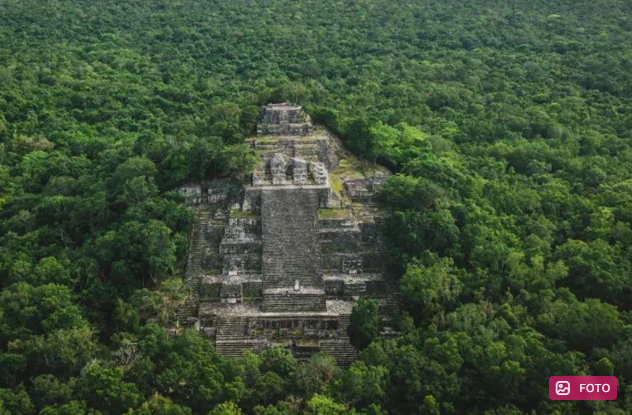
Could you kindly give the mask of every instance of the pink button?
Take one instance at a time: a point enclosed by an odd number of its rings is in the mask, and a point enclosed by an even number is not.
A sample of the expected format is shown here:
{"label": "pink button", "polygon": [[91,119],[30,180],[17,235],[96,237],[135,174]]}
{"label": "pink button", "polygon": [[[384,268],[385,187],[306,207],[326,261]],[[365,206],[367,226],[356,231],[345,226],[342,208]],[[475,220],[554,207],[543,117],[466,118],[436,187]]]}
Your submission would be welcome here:
{"label": "pink button", "polygon": [[613,376],[552,376],[549,380],[549,397],[553,400],[615,400],[617,397],[617,379]]}

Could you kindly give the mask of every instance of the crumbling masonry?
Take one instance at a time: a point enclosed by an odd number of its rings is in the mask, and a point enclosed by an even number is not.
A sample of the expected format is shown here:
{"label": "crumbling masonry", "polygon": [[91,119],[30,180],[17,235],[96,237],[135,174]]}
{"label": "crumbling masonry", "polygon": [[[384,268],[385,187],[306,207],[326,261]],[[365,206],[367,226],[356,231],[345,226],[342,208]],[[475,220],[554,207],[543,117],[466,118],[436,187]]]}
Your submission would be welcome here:
{"label": "crumbling masonry", "polygon": [[300,106],[272,104],[262,108],[256,136],[248,141],[260,158],[260,164],[253,173],[251,182],[241,187],[221,180],[182,187],[189,206],[196,210],[196,218],[191,235],[186,280],[196,295],[181,312],[181,317],[204,332],[215,344],[218,351],[227,356],[238,356],[246,350],[257,351],[273,345],[291,348],[300,359],[319,351],[328,351],[341,364],[348,364],[357,357],[357,352],[350,344],[346,332],[353,303],[358,297],[375,297],[387,308],[393,296],[383,277],[383,251],[376,222],[377,212],[371,201],[372,192],[383,180],[386,173],[346,180],[332,175],[344,153],[325,130],[314,128]]}

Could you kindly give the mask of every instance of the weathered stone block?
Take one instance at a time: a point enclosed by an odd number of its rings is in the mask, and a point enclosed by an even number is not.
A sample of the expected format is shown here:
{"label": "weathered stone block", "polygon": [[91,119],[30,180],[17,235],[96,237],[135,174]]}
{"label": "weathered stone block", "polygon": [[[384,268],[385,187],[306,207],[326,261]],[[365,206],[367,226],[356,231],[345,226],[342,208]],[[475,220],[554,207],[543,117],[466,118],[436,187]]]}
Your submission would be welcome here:
{"label": "weathered stone block", "polygon": [[307,163],[304,159],[298,158],[292,158],[292,168],[293,180],[294,184],[305,184],[307,181],[307,173],[308,175]]}
{"label": "weathered stone block", "polygon": [[191,206],[197,205],[201,203],[203,198],[202,189],[201,185],[197,184],[192,184],[186,185],[180,187],[177,191],[185,197],[185,204]]}
{"label": "weathered stone block", "polygon": [[342,297],[344,294],[344,281],[340,279],[334,280],[325,280],[325,291],[327,296],[332,297]]}
{"label": "weathered stone block", "polygon": [[362,258],[343,258],[342,263],[342,272],[349,274],[359,274],[363,272],[362,263]]}
{"label": "weathered stone block", "polygon": [[327,172],[326,168],[324,164],[320,162],[311,162],[309,166],[310,171],[313,177],[316,184],[323,185],[327,183]]}
{"label": "weathered stone block", "polygon": [[224,257],[223,270],[223,274],[231,276],[236,275],[243,273],[244,269],[244,265],[242,257],[238,255],[228,255]]}
{"label": "weathered stone block", "polygon": [[264,172],[256,168],[253,172],[252,177],[252,181],[254,186],[258,186],[263,185],[265,176]]}
{"label": "weathered stone block", "polygon": [[221,300],[231,299],[235,299],[241,302],[242,294],[242,284],[238,282],[237,283],[223,282],[221,289]]}
{"label": "weathered stone block", "polygon": [[278,153],[271,158],[270,163],[270,169],[272,177],[273,184],[277,185],[281,185],[286,184],[288,163],[288,158],[284,154]]}

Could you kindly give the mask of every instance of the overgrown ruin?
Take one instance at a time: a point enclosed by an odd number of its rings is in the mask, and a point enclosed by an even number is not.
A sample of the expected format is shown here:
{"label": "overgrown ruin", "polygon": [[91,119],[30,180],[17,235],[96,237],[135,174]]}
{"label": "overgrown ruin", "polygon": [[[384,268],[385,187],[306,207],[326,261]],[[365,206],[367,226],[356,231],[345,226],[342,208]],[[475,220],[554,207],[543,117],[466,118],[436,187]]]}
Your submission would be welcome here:
{"label": "overgrown ruin", "polygon": [[350,344],[346,331],[354,301],[360,297],[378,298],[386,310],[395,298],[384,278],[384,254],[377,224],[377,211],[371,200],[374,189],[383,182],[388,172],[380,167],[361,163],[349,156],[326,130],[313,125],[300,106],[271,104],[262,108],[256,137],[247,140],[261,160],[249,184],[237,185],[220,180],[188,185],[181,190],[187,196],[187,204],[197,212],[191,235],[186,281],[196,295],[180,313],[190,325],[195,325],[211,339],[220,353],[227,356],[239,356],[246,350],[257,351],[270,346],[290,347],[300,359],[319,351],[328,351],[341,364],[347,364],[357,357],[357,350]]}

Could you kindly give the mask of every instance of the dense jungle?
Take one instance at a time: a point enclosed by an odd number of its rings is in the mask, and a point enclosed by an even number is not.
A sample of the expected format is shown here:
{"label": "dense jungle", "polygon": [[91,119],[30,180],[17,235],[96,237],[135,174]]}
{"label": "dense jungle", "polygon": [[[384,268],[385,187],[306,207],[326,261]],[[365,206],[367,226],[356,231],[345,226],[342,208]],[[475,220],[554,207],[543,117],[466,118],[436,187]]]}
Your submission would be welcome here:
{"label": "dense jungle", "polygon": [[[407,415],[632,414],[632,3],[623,0],[0,0],[0,415],[18,415]],[[352,335],[361,359],[343,369],[324,353],[300,363],[287,350],[276,348],[234,359],[222,358],[196,330],[170,331],[178,309],[188,294],[182,282],[192,217],[175,188],[191,180],[248,177],[254,158],[243,139],[254,134],[259,105],[284,101],[302,104],[315,122],[329,128],[356,156],[388,167],[393,173],[378,195],[389,252],[388,267],[403,296],[402,312],[392,317],[399,335],[382,339],[374,301],[359,301],[352,316]],[[547,382],[552,375],[615,375],[619,381],[617,401],[551,401]]]}

